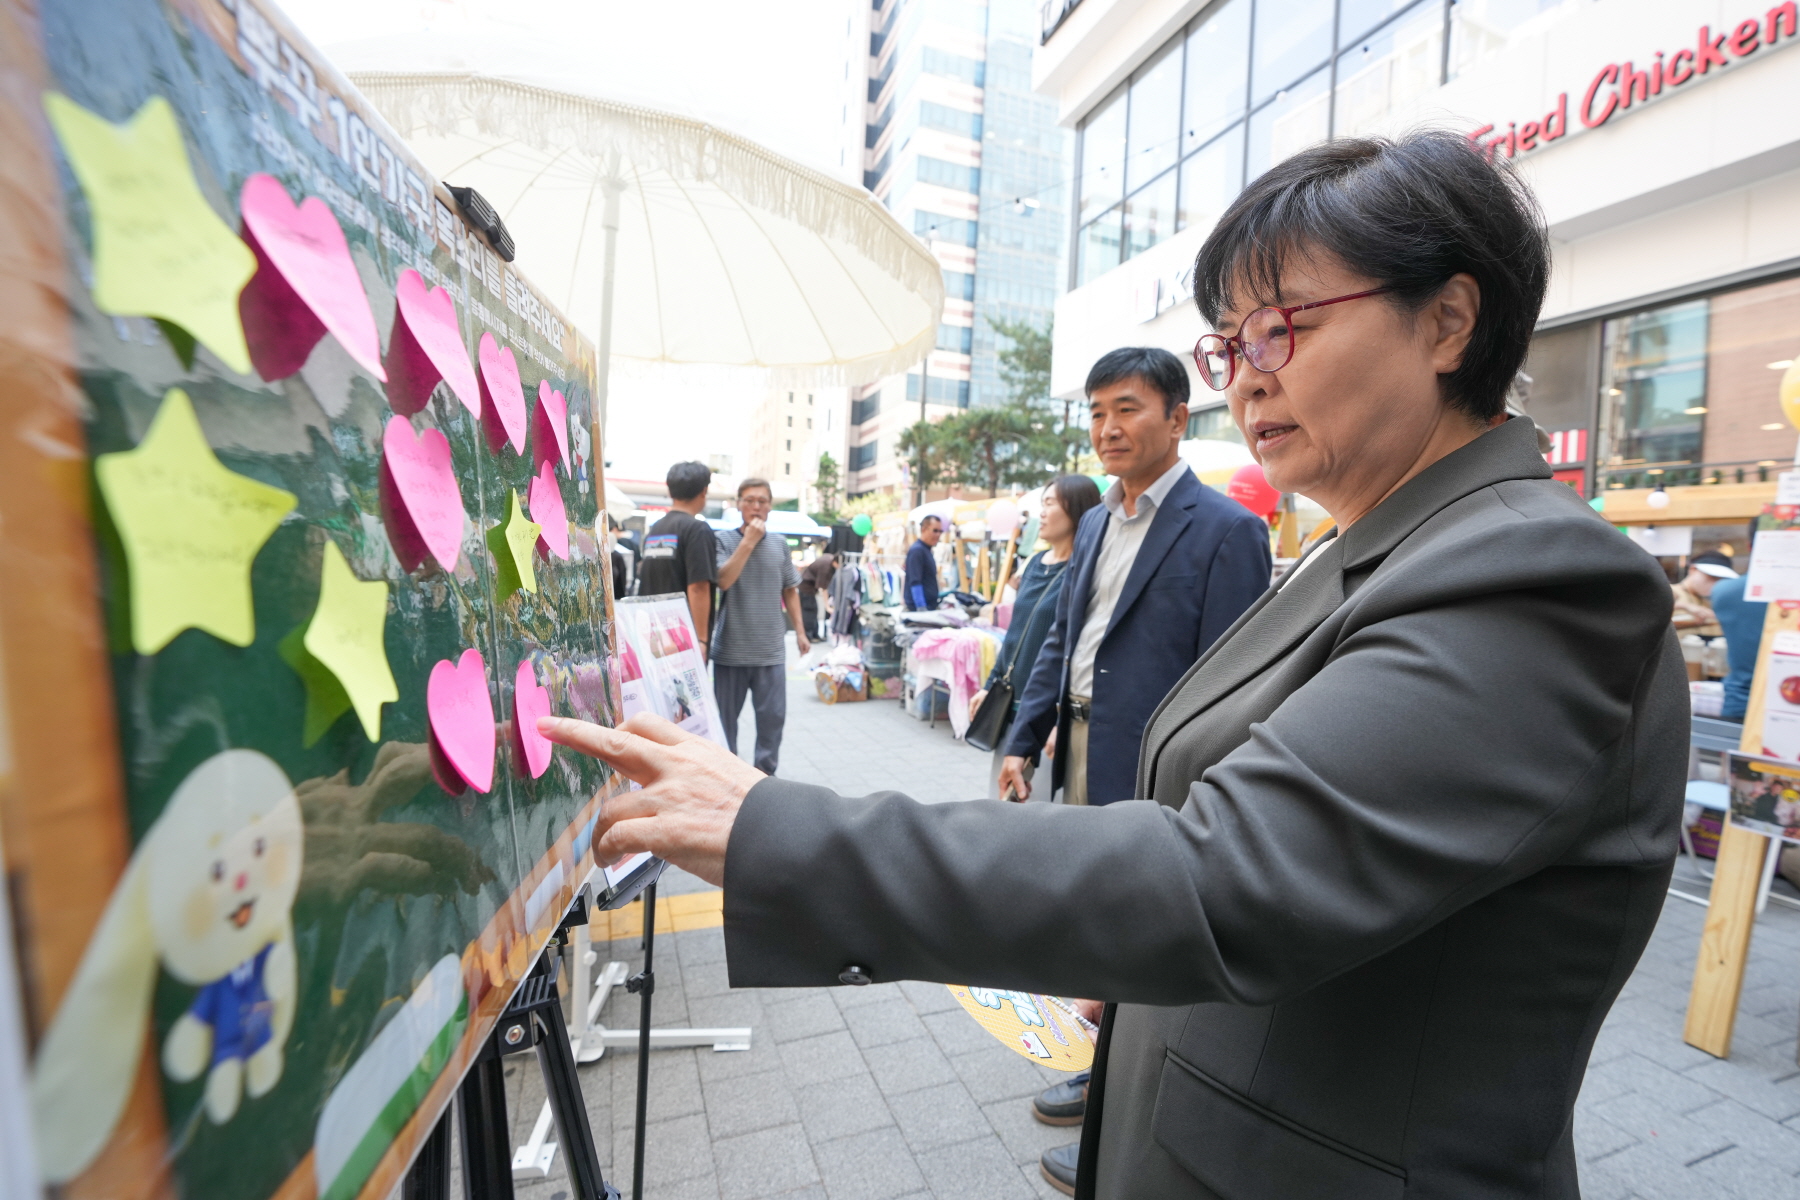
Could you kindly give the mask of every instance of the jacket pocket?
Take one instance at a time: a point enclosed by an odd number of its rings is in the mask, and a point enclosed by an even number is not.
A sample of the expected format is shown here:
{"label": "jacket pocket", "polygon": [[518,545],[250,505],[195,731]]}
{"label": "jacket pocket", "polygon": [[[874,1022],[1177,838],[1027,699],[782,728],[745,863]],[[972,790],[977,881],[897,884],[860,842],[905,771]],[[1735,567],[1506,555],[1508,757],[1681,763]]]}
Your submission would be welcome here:
{"label": "jacket pocket", "polygon": [[1171,1052],[1166,1055],[1153,1116],[1153,1135],[1158,1145],[1189,1173],[1225,1200],[1400,1200],[1405,1190],[1405,1170],[1318,1135],[1234,1092]]}

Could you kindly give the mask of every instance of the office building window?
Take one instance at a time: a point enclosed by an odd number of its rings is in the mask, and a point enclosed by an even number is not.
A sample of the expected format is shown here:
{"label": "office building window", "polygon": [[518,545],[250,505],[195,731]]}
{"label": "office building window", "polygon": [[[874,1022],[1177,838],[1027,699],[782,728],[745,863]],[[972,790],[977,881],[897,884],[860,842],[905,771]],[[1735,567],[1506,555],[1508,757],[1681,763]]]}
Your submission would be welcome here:
{"label": "office building window", "polygon": [[1709,301],[1701,300],[1637,313],[1605,322],[1602,332],[1601,377],[1601,460],[1609,466],[1641,466],[1647,471],[1700,460],[1706,410]]}
{"label": "office building window", "polygon": [[1228,405],[1219,405],[1214,407],[1202,409],[1191,414],[1188,421],[1185,435],[1187,439],[1194,439],[1231,442],[1243,444],[1243,437],[1231,415]]}
{"label": "office building window", "polygon": [[1143,251],[1172,234],[1176,226],[1177,171],[1171,168],[1153,182],[1135,192],[1125,203],[1123,215],[1124,256],[1128,258]]}
{"label": "office building window", "polygon": [[977,222],[918,210],[915,214],[915,235],[926,241],[938,240],[973,247],[977,244],[978,228]]}
{"label": "office building window", "polygon": [[877,460],[878,441],[871,442],[851,447],[849,451],[849,469],[854,470],[865,469],[874,466]]}
{"label": "office building window", "polygon": [[1181,42],[1172,40],[1144,67],[1138,71],[1129,87],[1127,153],[1124,189],[1131,192],[1161,175],[1178,161],[1180,142],[1182,70]]}
{"label": "office building window", "polygon": [[1244,126],[1237,125],[1218,137],[1199,153],[1189,156],[1181,168],[1177,228],[1186,228],[1194,225],[1209,226],[1215,223],[1241,189],[1243,182],[1243,148]]}
{"label": "office building window", "polygon": [[1183,154],[1194,152],[1243,117],[1247,106],[1251,0],[1229,0],[1195,25],[1186,36],[1186,93],[1183,123]]}
{"label": "office building window", "polygon": [[1246,179],[1254,179],[1276,163],[1303,149],[1328,138],[1330,116],[1329,68],[1322,68],[1306,79],[1280,92],[1250,118],[1247,131]]}
{"label": "office building window", "polygon": [[1333,0],[1257,0],[1256,27],[1251,56],[1251,101],[1259,105],[1303,77],[1316,65],[1326,60],[1332,49],[1333,19]]}
{"label": "office building window", "polygon": [[1081,184],[1080,219],[1084,224],[1122,199],[1126,136],[1127,91],[1122,87],[1090,117],[1082,129],[1080,147],[1080,178]]}
{"label": "office building window", "polygon": [[980,168],[952,163],[929,157],[921,156],[916,159],[916,177],[920,182],[942,186],[973,193],[979,192]]}
{"label": "office building window", "polygon": [[1355,42],[1338,58],[1334,130],[1335,136],[1356,136],[1381,130],[1389,115],[1440,84],[1442,77],[1443,45],[1442,4],[1437,0],[1423,0],[1401,17],[1365,38]]}

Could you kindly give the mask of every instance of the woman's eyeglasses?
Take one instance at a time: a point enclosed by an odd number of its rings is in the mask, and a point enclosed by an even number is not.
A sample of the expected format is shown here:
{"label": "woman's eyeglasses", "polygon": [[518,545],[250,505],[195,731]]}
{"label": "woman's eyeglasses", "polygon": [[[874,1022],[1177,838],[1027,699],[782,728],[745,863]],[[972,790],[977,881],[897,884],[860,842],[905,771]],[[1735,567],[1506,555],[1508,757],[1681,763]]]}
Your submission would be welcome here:
{"label": "woman's eyeglasses", "polygon": [[1285,367],[1293,358],[1296,337],[1290,320],[1294,313],[1386,293],[1393,289],[1384,287],[1289,307],[1265,307],[1252,312],[1243,322],[1237,335],[1229,337],[1209,333],[1198,340],[1193,353],[1202,378],[1213,390],[1222,391],[1234,381],[1239,355],[1260,371],[1273,373]]}

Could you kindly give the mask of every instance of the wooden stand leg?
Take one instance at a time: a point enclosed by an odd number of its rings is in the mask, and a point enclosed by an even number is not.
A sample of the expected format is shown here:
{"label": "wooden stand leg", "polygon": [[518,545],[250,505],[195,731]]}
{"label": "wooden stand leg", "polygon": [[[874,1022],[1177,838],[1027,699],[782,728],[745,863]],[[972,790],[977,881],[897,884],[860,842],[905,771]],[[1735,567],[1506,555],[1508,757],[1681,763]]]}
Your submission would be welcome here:
{"label": "wooden stand leg", "polygon": [[1716,869],[1687,1012],[1684,1041],[1719,1058],[1728,1057],[1755,917],[1756,900],[1769,840],[1726,822],[1721,832]]}

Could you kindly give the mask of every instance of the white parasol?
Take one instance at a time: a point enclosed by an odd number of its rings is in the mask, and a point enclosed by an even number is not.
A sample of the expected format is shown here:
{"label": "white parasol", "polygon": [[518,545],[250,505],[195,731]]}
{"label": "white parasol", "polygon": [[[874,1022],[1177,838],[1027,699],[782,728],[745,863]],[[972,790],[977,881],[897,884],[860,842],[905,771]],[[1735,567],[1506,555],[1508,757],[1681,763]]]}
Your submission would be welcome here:
{"label": "white parasol", "polygon": [[934,344],[945,292],[938,262],[867,191],[838,181],[698,119],[599,97],[578,68],[498,38],[377,38],[330,48],[331,55],[430,168],[449,184],[474,188],[494,206],[514,239],[519,267],[599,346],[601,369],[599,408],[603,415],[610,355],[650,362],[766,369],[774,386],[838,386],[872,382],[916,363]]}

